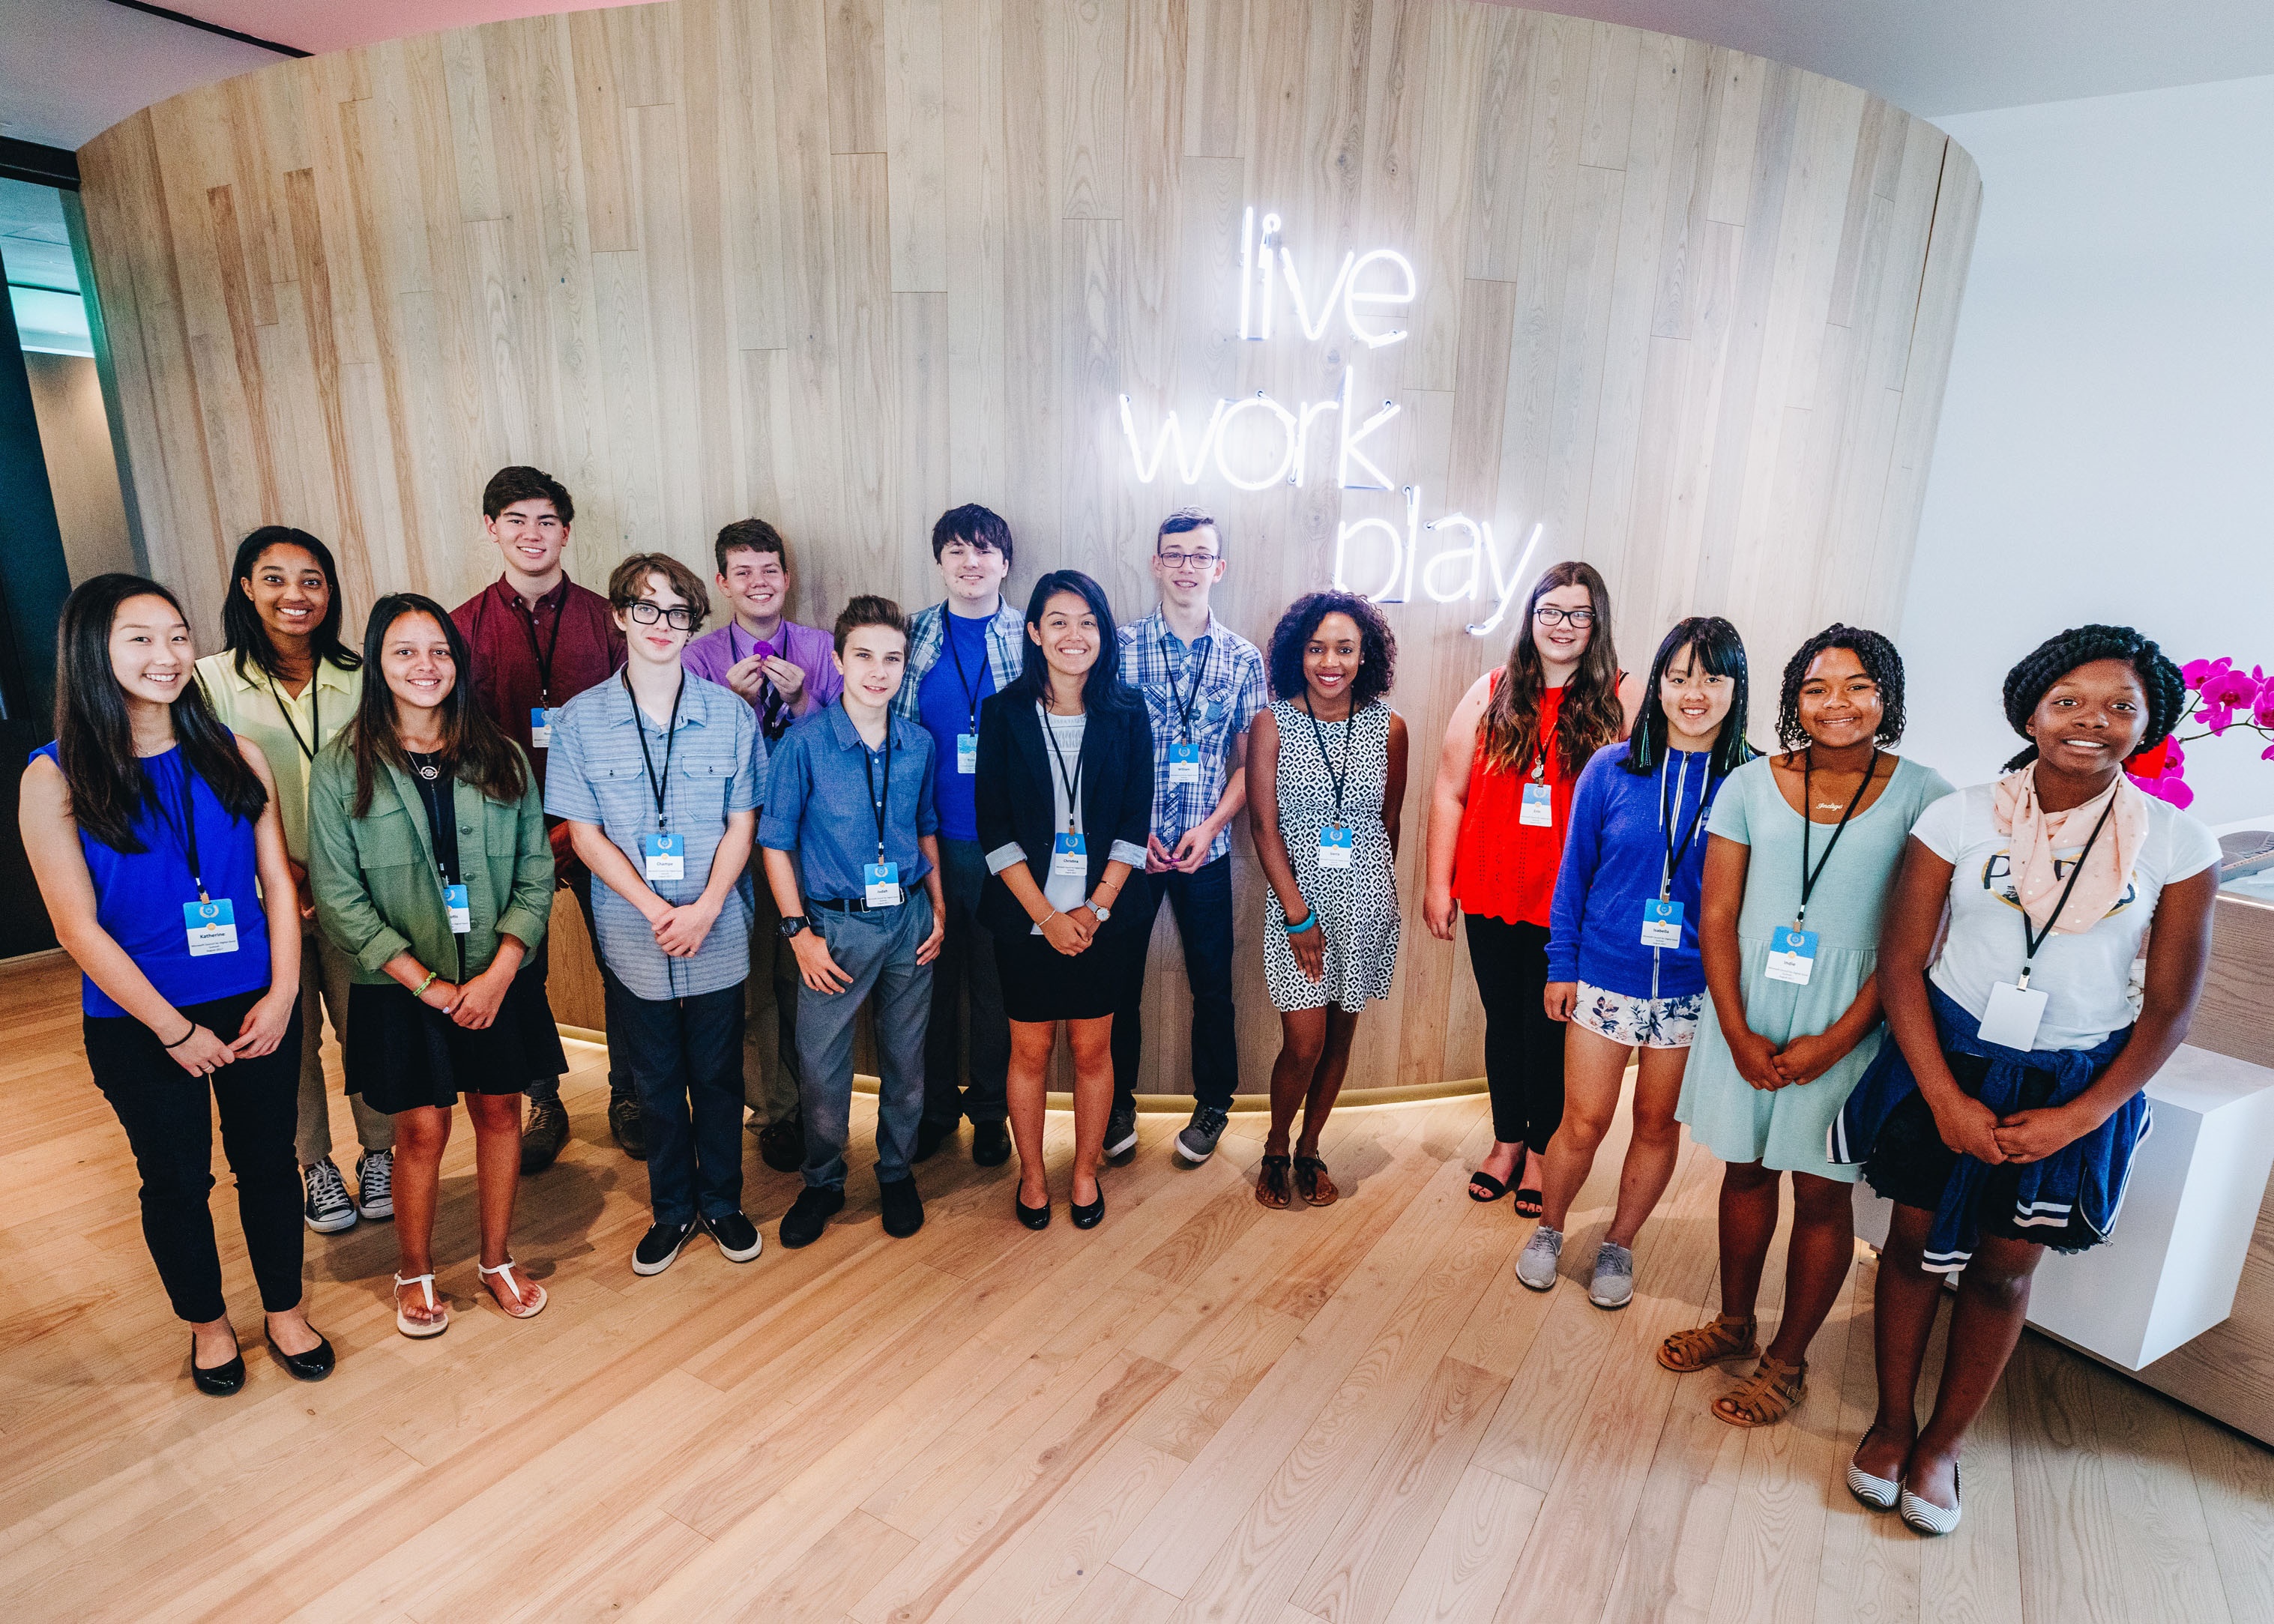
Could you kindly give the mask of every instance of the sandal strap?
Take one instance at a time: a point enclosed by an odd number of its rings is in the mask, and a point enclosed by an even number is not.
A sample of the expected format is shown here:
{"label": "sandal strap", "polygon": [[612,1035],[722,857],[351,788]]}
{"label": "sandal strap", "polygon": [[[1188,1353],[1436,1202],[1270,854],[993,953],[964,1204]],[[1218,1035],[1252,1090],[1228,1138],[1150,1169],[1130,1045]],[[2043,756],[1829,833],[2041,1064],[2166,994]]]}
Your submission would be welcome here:
{"label": "sandal strap", "polygon": [[1797,1404],[1803,1390],[1807,1362],[1783,1363],[1764,1355],[1754,1372],[1719,1402],[1746,1418],[1764,1423],[1780,1419]]}
{"label": "sandal strap", "polygon": [[406,1278],[398,1274],[393,1275],[396,1288],[410,1284],[418,1284],[422,1287],[425,1308],[431,1311],[437,1305],[433,1284],[435,1277],[432,1272]]}
{"label": "sandal strap", "polygon": [[1721,1316],[1706,1326],[1671,1333],[1664,1341],[1666,1350],[1678,1358],[1691,1362],[1706,1363],[1741,1352],[1753,1342],[1757,1333],[1757,1320],[1751,1317]]}

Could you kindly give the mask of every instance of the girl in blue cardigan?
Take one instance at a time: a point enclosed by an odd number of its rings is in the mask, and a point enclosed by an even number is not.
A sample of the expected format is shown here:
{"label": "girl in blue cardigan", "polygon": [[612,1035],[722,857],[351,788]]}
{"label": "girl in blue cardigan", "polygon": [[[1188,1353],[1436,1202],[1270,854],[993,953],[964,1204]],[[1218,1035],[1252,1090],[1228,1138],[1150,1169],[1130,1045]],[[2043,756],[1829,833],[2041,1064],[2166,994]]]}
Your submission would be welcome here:
{"label": "girl in blue cardigan", "polygon": [[1747,682],[1744,647],[1733,625],[1717,617],[1694,617],[1679,622],[1660,644],[1631,739],[1600,749],[1579,777],[1551,912],[1546,1013],[1567,1024],[1564,1117],[1547,1152],[1542,1219],[1517,1260],[1518,1282],[1540,1292],[1555,1286],[1567,1217],[1616,1109],[1630,1050],[1639,1050],[1632,1129],[1615,1217],[1593,1261],[1589,1301],[1607,1311],[1624,1307],[1632,1296],[1633,1240],[1670,1181],[1681,1134],[1674,1115],[1706,989],[1696,932],[1708,816],[1721,780],[1754,754],[1744,739]]}

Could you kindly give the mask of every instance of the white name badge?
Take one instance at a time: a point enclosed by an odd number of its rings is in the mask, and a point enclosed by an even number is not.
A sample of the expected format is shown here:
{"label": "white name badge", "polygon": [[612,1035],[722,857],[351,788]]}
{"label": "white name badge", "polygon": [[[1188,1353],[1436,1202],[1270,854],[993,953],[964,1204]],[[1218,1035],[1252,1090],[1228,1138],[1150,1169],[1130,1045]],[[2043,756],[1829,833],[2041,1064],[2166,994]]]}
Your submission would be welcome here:
{"label": "white name badge", "polygon": [[1643,904],[1639,941],[1641,944],[1659,948],[1677,948],[1681,945],[1683,905],[1677,901],[1649,899]]}
{"label": "white name badge", "polygon": [[1993,984],[1987,1008],[1978,1026],[1981,1041],[2025,1052],[2031,1051],[2048,1000],[2048,994],[2040,990],[2003,982]]}
{"label": "white name badge", "polygon": [[471,910],[467,886],[462,883],[447,885],[442,889],[449,926],[454,934],[467,934],[471,929]]}
{"label": "white name badge", "polygon": [[956,759],[958,774],[965,775],[975,774],[978,738],[974,733],[965,733],[956,735]]}
{"label": "white name badge", "polygon": [[199,957],[239,951],[231,901],[225,898],[184,904],[183,908],[190,956]]}
{"label": "white name badge", "polygon": [[1349,868],[1352,865],[1354,850],[1354,835],[1352,828],[1329,826],[1321,828],[1316,861],[1321,868]]}
{"label": "white name badge", "polygon": [[1061,832],[1055,838],[1050,872],[1055,876],[1087,876],[1086,837],[1080,833]]}
{"label": "white name badge", "polygon": [[549,748],[551,726],[550,718],[551,711],[544,706],[531,708],[531,733],[532,748],[541,749]]}
{"label": "white name badge", "polygon": [[649,882],[681,880],[684,876],[685,852],[683,837],[674,833],[650,833],[644,839],[644,878]]}
{"label": "white name badge", "polygon": [[1797,985],[1807,985],[1811,979],[1818,941],[1818,932],[1781,928],[1773,935],[1766,960],[1766,974],[1769,979]]}
{"label": "white name badge", "polygon": [[901,906],[904,898],[896,861],[867,865],[863,867],[864,900],[869,908],[880,908]]}
{"label": "white name badge", "polygon": [[1171,786],[1200,784],[1201,777],[1199,748],[1196,744],[1172,743],[1170,747],[1168,781]]}
{"label": "white name badge", "polygon": [[1539,782],[1528,782],[1522,787],[1519,823],[1525,826],[1553,827],[1552,792],[1548,785]]}

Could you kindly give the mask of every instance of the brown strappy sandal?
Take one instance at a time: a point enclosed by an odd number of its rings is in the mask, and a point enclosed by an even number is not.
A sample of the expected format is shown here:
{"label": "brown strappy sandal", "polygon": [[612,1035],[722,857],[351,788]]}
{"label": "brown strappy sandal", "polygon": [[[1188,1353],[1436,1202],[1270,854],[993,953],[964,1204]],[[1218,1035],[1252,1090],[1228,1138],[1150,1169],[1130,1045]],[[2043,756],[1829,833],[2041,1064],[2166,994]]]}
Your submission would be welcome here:
{"label": "brown strappy sandal", "polygon": [[1283,1210],[1290,1207],[1291,1198],[1289,1181],[1290,1156],[1284,1154],[1265,1154],[1261,1158],[1254,1198],[1268,1209]]}
{"label": "brown strappy sandal", "polygon": [[1317,1156],[1297,1155],[1292,1159],[1296,1188],[1308,1207],[1322,1207],[1332,1204],[1338,1199],[1339,1192],[1328,1172],[1325,1163]]}
{"label": "brown strappy sandal", "polygon": [[1755,1318],[1722,1315],[1708,1325],[1675,1333],[1665,1339],[1655,1357],[1662,1367],[1677,1373],[1693,1373],[1730,1360],[1754,1357],[1759,1354]]}
{"label": "brown strappy sandal", "polygon": [[1716,1417],[1730,1425],[1747,1428],[1769,1425],[1782,1420],[1796,1406],[1805,1388],[1806,1361],[1787,1364],[1764,1356],[1755,1372],[1736,1388],[1715,1401],[1711,1409]]}

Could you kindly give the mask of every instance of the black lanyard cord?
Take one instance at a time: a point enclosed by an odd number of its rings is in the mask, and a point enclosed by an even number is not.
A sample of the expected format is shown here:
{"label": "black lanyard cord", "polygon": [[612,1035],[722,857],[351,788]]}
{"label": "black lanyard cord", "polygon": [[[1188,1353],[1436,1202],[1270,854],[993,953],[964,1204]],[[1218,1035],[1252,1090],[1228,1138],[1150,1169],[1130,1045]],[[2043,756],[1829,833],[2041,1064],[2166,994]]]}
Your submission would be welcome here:
{"label": "black lanyard cord", "polygon": [[1306,688],[1303,699],[1318,752],[1328,774],[1334,798],[1334,828],[1344,828],[1344,798],[1351,753],[1354,740],[1356,712],[1354,709],[1344,720],[1345,730],[1341,765],[1338,770],[1328,753],[1322,731]]}
{"label": "black lanyard cord", "polygon": [[[203,880],[195,827],[193,776],[185,756],[182,761],[183,780],[181,800],[182,823],[172,831],[177,834],[201,904],[211,901]],[[157,806],[161,820],[173,829],[173,821],[166,813],[162,801],[154,793],[154,803]]]}
{"label": "black lanyard cord", "polygon": [[296,742],[308,761],[312,762],[321,741],[318,682],[322,663],[319,661],[310,679],[310,694],[312,715],[311,739],[303,741],[290,713],[288,702],[273,675],[269,679],[272,695],[281,715]]}
{"label": "black lanyard cord", "polygon": [[1042,712],[1043,728],[1055,758],[1059,778],[1065,790],[1069,811],[1068,834],[1077,833],[1075,825],[1080,813],[1079,788],[1082,770],[1082,756],[1079,746],[1073,772],[1068,776],[1062,750],[1048,705],[1045,700],[1037,706]]}
{"label": "black lanyard cord", "polygon": [[[981,696],[965,672],[956,643],[952,622],[955,618],[946,605],[942,605],[942,631],[958,676],[959,685],[966,697],[969,732],[976,733],[976,709]],[[983,665],[983,679],[987,670]]]}
{"label": "black lanyard cord", "polygon": [[2115,797],[2112,793],[2070,872],[2069,878],[2052,912],[2042,930],[2032,932],[2025,906],[2022,910],[2022,918],[2025,938],[2025,961],[2017,982],[2018,989],[2027,989],[2035,956],[2049,938],[2079,879],[2087,859],[2112,814]]}
{"label": "black lanyard cord", "polygon": [[883,792],[879,796],[876,780],[873,762],[874,755],[862,741],[864,771],[877,824],[877,865],[883,865],[885,858],[885,825],[892,770],[892,738],[889,716],[882,752],[885,760]]}
{"label": "black lanyard cord", "polygon": [[1674,812],[1678,815],[1683,797],[1686,794],[1687,753],[1668,750],[1668,759],[1661,763],[1660,818],[1662,834],[1667,838],[1665,859],[1661,875],[1660,902],[1669,898],[1671,878],[1681,854],[1689,846],[1705,813],[1708,794],[1712,787],[1711,769],[1708,764],[1706,782],[1701,788],[1700,800],[1677,839],[1673,837],[1673,827],[1667,804],[1667,771],[1674,754],[1683,754],[1683,783],[1677,787]]}
{"label": "black lanyard cord", "polygon": [[[1169,685],[1171,702],[1177,706],[1181,734],[1180,742],[1192,743],[1192,722],[1193,713],[1213,654],[1214,645],[1212,637],[1209,637],[1209,649],[1201,653],[1195,667],[1189,691],[1179,696],[1176,679],[1171,675]],[[1192,651],[1188,649],[1187,658],[1189,663]]]}
{"label": "black lanyard cord", "polygon": [[656,803],[659,831],[668,829],[666,804],[673,751],[675,748],[676,725],[686,686],[683,672],[674,696],[666,733],[666,745],[662,777],[659,779],[645,735],[645,718],[630,686],[628,665],[621,675],[623,686],[631,706],[646,773]]}
{"label": "black lanyard cord", "polygon": [[1801,898],[1795,928],[1804,924],[1805,911],[1816,883],[1829,862],[1840,838],[1873,778],[1881,751],[1875,746],[1866,771],[1837,823],[1823,860],[1816,863],[1811,873],[1810,860],[1812,829],[1812,747],[1803,754],[1803,831]]}
{"label": "black lanyard cord", "polygon": [[541,651],[538,646],[534,608],[528,608],[523,615],[517,616],[529,639],[532,653],[539,669],[541,702],[549,710],[550,673],[565,617],[567,598],[565,592],[556,609],[554,623],[550,640]]}

